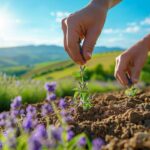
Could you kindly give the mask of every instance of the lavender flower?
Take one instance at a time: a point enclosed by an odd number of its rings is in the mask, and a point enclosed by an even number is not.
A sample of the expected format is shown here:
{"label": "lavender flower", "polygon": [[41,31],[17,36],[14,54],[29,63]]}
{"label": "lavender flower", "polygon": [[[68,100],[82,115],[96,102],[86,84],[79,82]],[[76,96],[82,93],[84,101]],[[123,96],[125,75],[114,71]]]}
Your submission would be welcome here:
{"label": "lavender flower", "polygon": [[5,120],[0,120],[0,127],[6,126],[5,125]]}
{"label": "lavender flower", "polygon": [[50,94],[48,94],[46,99],[49,101],[53,101],[56,100],[56,94],[52,93]]}
{"label": "lavender flower", "polygon": [[65,122],[69,122],[73,120],[72,116],[67,112],[64,110],[62,110],[61,113],[62,117]]}
{"label": "lavender flower", "polygon": [[59,106],[60,108],[65,109],[67,106],[67,102],[66,104],[65,99],[60,99]]}
{"label": "lavender flower", "polygon": [[32,117],[31,116],[27,116],[23,121],[23,124],[22,125],[24,129],[26,132],[30,132],[36,125],[37,124],[37,120],[32,119]]}
{"label": "lavender flower", "polygon": [[56,82],[49,82],[45,84],[45,88],[47,91],[48,92],[54,92],[56,89]]}
{"label": "lavender flower", "polygon": [[78,142],[78,146],[80,147],[84,147],[86,144],[86,138],[85,137],[81,137]]}
{"label": "lavender flower", "polygon": [[19,96],[15,98],[11,104],[11,108],[14,109],[18,109],[20,107],[22,103],[21,104],[22,100],[21,96]]}
{"label": "lavender flower", "polygon": [[16,139],[15,134],[15,130],[13,128],[9,128],[6,132],[5,135],[7,138],[6,139],[6,143],[10,149],[15,149],[16,147],[17,142]]}
{"label": "lavender flower", "polygon": [[93,140],[92,145],[93,145],[92,150],[101,150],[101,149],[104,144],[104,142],[101,138],[97,138]]}
{"label": "lavender flower", "polygon": [[29,149],[32,150],[42,150],[42,145],[38,138],[34,136],[31,136],[30,140],[29,138]]}
{"label": "lavender flower", "polygon": [[23,109],[20,110],[20,115],[25,115],[25,110]]}
{"label": "lavender flower", "polygon": [[4,112],[0,114],[0,121],[1,119],[4,120],[8,117],[8,113],[6,112]]}
{"label": "lavender flower", "polygon": [[5,122],[5,127],[8,128],[15,128],[17,123],[16,123],[17,121],[15,120],[17,119],[13,117],[9,117]]}
{"label": "lavender flower", "polygon": [[61,141],[61,138],[63,129],[60,127],[56,128],[56,127],[52,125],[51,128],[51,134],[54,140],[59,141]]}
{"label": "lavender flower", "polygon": [[12,110],[11,111],[11,116],[14,117],[15,117],[19,116],[20,112],[20,111],[16,109],[17,110],[14,109]]}
{"label": "lavender flower", "polygon": [[34,135],[38,137],[40,139],[47,138],[47,133],[46,129],[44,125],[41,124],[37,126],[35,130],[35,134]]}
{"label": "lavender flower", "polygon": [[36,108],[30,105],[26,108],[27,114],[27,116],[31,116],[32,117],[36,116]]}
{"label": "lavender flower", "polygon": [[45,116],[52,112],[53,110],[50,104],[44,103],[46,104],[42,105],[42,109],[41,112],[42,110],[42,115]]}
{"label": "lavender flower", "polygon": [[70,130],[67,132],[67,140],[70,141],[74,136],[74,132]]}
{"label": "lavender flower", "polygon": [[2,142],[0,140],[0,150],[2,150],[3,146]]}
{"label": "lavender flower", "polygon": [[7,116],[8,118],[8,113],[4,112],[0,114],[0,126],[5,126],[6,120]]}

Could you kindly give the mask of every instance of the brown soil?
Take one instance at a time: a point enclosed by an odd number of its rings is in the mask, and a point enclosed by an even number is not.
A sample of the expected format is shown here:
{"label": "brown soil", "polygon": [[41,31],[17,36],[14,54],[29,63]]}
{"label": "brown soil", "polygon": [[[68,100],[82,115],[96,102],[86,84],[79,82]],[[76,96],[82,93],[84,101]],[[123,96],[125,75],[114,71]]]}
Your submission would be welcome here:
{"label": "brown soil", "polygon": [[146,90],[141,92],[135,97],[130,98],[125,96],[124,92],[108,93],[102,95],[98,94],[93,97],[93,107],[89,111],[85,111],[80,107],[76,108],[75,113],[72,113],[74,120],[70,124],[75,132],[76,133],[86,132],[91,138],[102,137],[106,142],[106,146],[103,147],[103,150],[136,150],[134,149],[141,150],[139,149],[145,150],[150,149],[150,89]]}

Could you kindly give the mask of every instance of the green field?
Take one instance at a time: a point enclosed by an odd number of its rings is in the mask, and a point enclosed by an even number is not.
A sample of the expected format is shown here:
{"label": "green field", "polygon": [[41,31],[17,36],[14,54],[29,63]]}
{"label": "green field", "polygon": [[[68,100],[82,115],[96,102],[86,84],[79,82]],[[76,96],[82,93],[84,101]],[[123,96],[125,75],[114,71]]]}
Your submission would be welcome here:
{"label": "green field", "polygon": [[[28,78],[41,79],[46,80],[44,79],[51,80],[55,80],[67,78],[71,76],[72,76],[73,73],[79,70],[79,66],[74,64],[71,60],[66,61],[53,63],[44,63],[44,65],[40,65],[40,64],[35,66],[32,70],[23,75],[22,78]],[[119,55],[121,53],[119,52],[106,52],[108,53],[96,54],[94,55],[92,59],[92,60],[89,61],[86,66],[90,69],[94,68],[96,65],[101,64],[105,70],[109,69],[111,65],[113,65],[115,61],[115,57]]]}

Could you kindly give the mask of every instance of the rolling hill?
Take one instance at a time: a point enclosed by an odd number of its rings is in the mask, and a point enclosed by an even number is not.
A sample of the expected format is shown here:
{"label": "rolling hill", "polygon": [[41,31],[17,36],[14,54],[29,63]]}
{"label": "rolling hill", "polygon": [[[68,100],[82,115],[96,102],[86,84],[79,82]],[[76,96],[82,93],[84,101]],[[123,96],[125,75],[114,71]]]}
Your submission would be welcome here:
{"label": "rolling hill", "polygon": [[[22,75],[26,77],[27,76],[31,77],[29,74],[35,71],[36,77],[38,73],[38,76],[43,75],[54,72],[54,70],[61,70],[61,68],[66,68],[69,66],[74,66],[73,62],[69,61],[68,63],[69,58],[63,47],[58,46],[54,45],[40,45],[38,46],[30,45],[28,46],[13,47],[5,48],[0,48],[0,72],[3,72],[9,75],[22,76]],[[95,54],[106,52],[118,51],[122,50],[122,48],[116,47],[109,47],[111,48],[105,47],[96,47],[94,51]],[[60,63],[58,62],[64,61],[64,66]],[[60,67],[56,67],[56,68],[52,65],[58,66]],[[54,64],[56,63],[57,61],[59,65]],[[52,69],[47,69],[48,66],[48,68],[50,67]]]}

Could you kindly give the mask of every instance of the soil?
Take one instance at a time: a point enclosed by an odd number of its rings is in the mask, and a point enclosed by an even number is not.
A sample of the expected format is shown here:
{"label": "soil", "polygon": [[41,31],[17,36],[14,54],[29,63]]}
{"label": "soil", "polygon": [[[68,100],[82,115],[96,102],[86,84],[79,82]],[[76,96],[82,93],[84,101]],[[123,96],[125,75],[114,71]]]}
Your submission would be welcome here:
{"label": "soil", "polygon": [[[76,134],[83,132],[85,132],[89,137],[93,138],[100,137],[105,140],[106,144],[103,148],[103,150],[136,150],[134,149],[141,150],[150,150],[150,89],[146,89],[141,91],[134,97],[130,98],[125,95],[124,91],[104,94],[97,94],[93,96],[93,106],[90,110],[86,111],[83,110],[82,107],[76,107],[75,111],[72,115],[74,121],[69,124],[73,126],[72,127]],[[68,101],[71,99],[67,97]],[[67,110],[70,111],[70,109]]]}
{"label": "soil", "polygon": [[[81,106],[76,106],[73,102],[71,97],[67,97],[65,98],[67,102],[68,106],[67,105],[66,111],[72,116],[73,120],[68,122],[73,131],[77,134],[83,132],[84,132],[92,139],[97,137],[101,137],[105,142],[106,146],[103,146],[102,150],[150,150],[150,88],[148,88],[142,91],[141,91],[134,97],[127,97],[124,93],[124,91],[110,93],[104,94],[97,94],[93,95],[92,99],[92,103],[93,107],[88,111],[84,111]],[[50,123],[57,125],[60,125],[55,114],[50,114],[49,119]],[[40,122],[45,122],[45,119],[41,115],[39,111],[38,117]],[[40,109],[42,103],[34,105]],[[55,102],[58,103],[58,101]]]}

